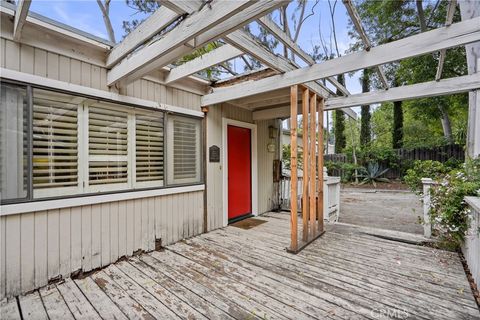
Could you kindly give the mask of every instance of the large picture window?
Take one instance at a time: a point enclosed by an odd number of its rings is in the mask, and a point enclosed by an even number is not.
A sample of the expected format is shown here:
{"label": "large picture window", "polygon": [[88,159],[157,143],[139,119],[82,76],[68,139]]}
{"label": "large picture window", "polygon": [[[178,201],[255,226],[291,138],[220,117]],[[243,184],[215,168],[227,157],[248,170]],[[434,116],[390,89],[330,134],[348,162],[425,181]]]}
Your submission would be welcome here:
{"label": "large picture window", "polygon": [[2,203],[42,198],[146,188],[158,188],[167,185],[174,185],[200,183],[202,179],[202,133],[202,122],[198,118],[170,114],[167,116],[164,111],[139,108],[46,90],[1,83],[0,133],[1,165],[0,187]]}

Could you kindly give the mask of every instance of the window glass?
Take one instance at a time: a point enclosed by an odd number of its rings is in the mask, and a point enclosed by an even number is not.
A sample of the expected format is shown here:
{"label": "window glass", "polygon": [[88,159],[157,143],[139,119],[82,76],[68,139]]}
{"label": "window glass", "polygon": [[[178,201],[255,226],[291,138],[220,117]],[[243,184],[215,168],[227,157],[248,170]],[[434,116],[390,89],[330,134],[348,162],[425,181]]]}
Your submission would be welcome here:
{"label": "window glass", "polygon": [[167,133],[168,145],[168,184],[174,184],[193,183],[201,181],[201,167],[202,163],[201,156],[201,120],[187,117],[175,116],[168,117],[168,129]]}
{"label": "window glass", "polygon": [[88,156],[89,162],[88,177],[88,182],[89,186],[111,184],[128,184],[128,114],[121,109],[107,108],[97,103],[88,107]]}
{"label": "window glass", "polygon": [[79,105],[83,100],[73,96],[35,89],[33,94],[33,180],[34,196],[52,196],[75,193],[79,192],[79,179],[78,122]]}
{"label": "window glass", "polygon": [[0,91],[0,163],[1,167],[0,176],[0,198],[2,201],[15,199],[26,198],[28,194],[28,108],[26,89],[23,87],[2,83]]}
{"label": "window glass", "polygon": [[164,117],[163,113],[157,112],[137,112],[135,120],[135,149],[136,171],[136,176],[137,186],[156,185],[161,185],[163,180],[164,168]]}

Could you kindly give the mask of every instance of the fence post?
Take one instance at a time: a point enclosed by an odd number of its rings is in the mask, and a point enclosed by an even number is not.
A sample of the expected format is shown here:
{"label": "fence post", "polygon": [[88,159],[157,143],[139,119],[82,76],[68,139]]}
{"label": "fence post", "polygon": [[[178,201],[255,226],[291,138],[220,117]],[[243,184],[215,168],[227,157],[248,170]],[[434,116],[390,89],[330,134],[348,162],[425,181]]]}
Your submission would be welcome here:
{"label": "fence post", "polygon": [[422,178],[421,181],[423,185],[423,209],[424,231],[424,236],[427,238],[431,238],[431,232],[432,228],[429,213],[431,205],[431,196],[430,194],[431,186],[436,183],[430,178]]}

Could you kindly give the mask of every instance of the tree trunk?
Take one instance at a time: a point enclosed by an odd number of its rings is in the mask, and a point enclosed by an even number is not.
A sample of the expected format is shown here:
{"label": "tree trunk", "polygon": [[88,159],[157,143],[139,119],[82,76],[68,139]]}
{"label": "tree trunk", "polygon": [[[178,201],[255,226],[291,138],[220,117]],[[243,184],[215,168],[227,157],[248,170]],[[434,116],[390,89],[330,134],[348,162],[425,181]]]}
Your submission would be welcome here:
{"label": "tree trunk", "polygon": [[416,0],[417,11],[418,15],[421,32],[423,32],[427,31],[427,27],[426,23],[425,14],[423,9],[423,5],[422,0]]}
{"label": "tree trunk", "polygon": [[[371,129],[370,125],[371,119],[370,109],[370,105],[362,105],[361,108],[361,121],[360,140],[360,144],[362,147],[368,145],[371,140]],[[370,72],[368,69],[364,69],[362,79],[362,92],[365,93],[370,91]]]}
{"label": "tree trunk", "polygon": [[393,104],[393,120],[392,145],[393,149],[398,149],[403,147],[403,110],[402,101],[395,101]]}
{"label": "tree trunk", "polygon": [[114,32],[109,15],[109,10],[110,0],[106,0],[104,5],[101,0],[97,0],[98,6],[99,6],[101,11],[102,11],[103,20],[109,36],[109,40],[114,43],[116,43]]}
{"label": "tree trunk", "polygon": [[444,136],[446,140],[449,144],[453,144],[454,143],[453,138],[451,124],[449,115],[447,111],[443,105],[438,105],[438,107],[441,113],[441,122],[444,134]]}
{"label": "tree trunk", "polygon": [[[345,116],[343,110],[335,110],[334,121],[334,126],[335,148],[335,153],[342,153],[346,146],[345,125]],[[343,74],[337,76],[338,81],[343,84],[345,83],[345,79]],[[337,95],[341,95],[341,93],[337,88]]]}

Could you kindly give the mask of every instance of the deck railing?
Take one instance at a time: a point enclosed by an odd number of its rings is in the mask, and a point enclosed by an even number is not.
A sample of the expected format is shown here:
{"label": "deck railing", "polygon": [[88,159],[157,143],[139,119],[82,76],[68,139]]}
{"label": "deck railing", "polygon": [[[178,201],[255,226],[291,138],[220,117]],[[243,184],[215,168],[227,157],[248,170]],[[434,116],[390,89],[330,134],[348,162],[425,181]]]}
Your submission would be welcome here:
{"label": "deck railing", "polygon": [[[337,221],[339,216],[340,208],[340,177],[332,177],[328,176],[324,172],[324,219],[328,221]],[[283,176],[280,183],[281,210],[290,210],[291,206],[291,179],[287,176]],[[303,177],[298,177],[298,181],[297,192],[298,196],[296,200],[297,204],[298,212],[301,212],[303,189]]]}
{"label": "deck railing", "polygon": [[462,247],[462,251],[475,282],[479,287],[480,283],[480,197],[466,197],[465,199],[468,204],[470,208],[470,227],[468,232],[465,238],[465,241]]}
{"label": "deck railing", "polygon": [[[466,197],[465,200],[468,204],[470,208],[469,220],[470,226],[461,249],[474,280],[477,285],[480,285],[480,197]],[[428,238],[431,237],[431,226],[429,213],[431,205],[431,194],[430,192],[432,187],[438,183],[428,178],[422,179],[423,187],[424,218],[424,236]]]}

